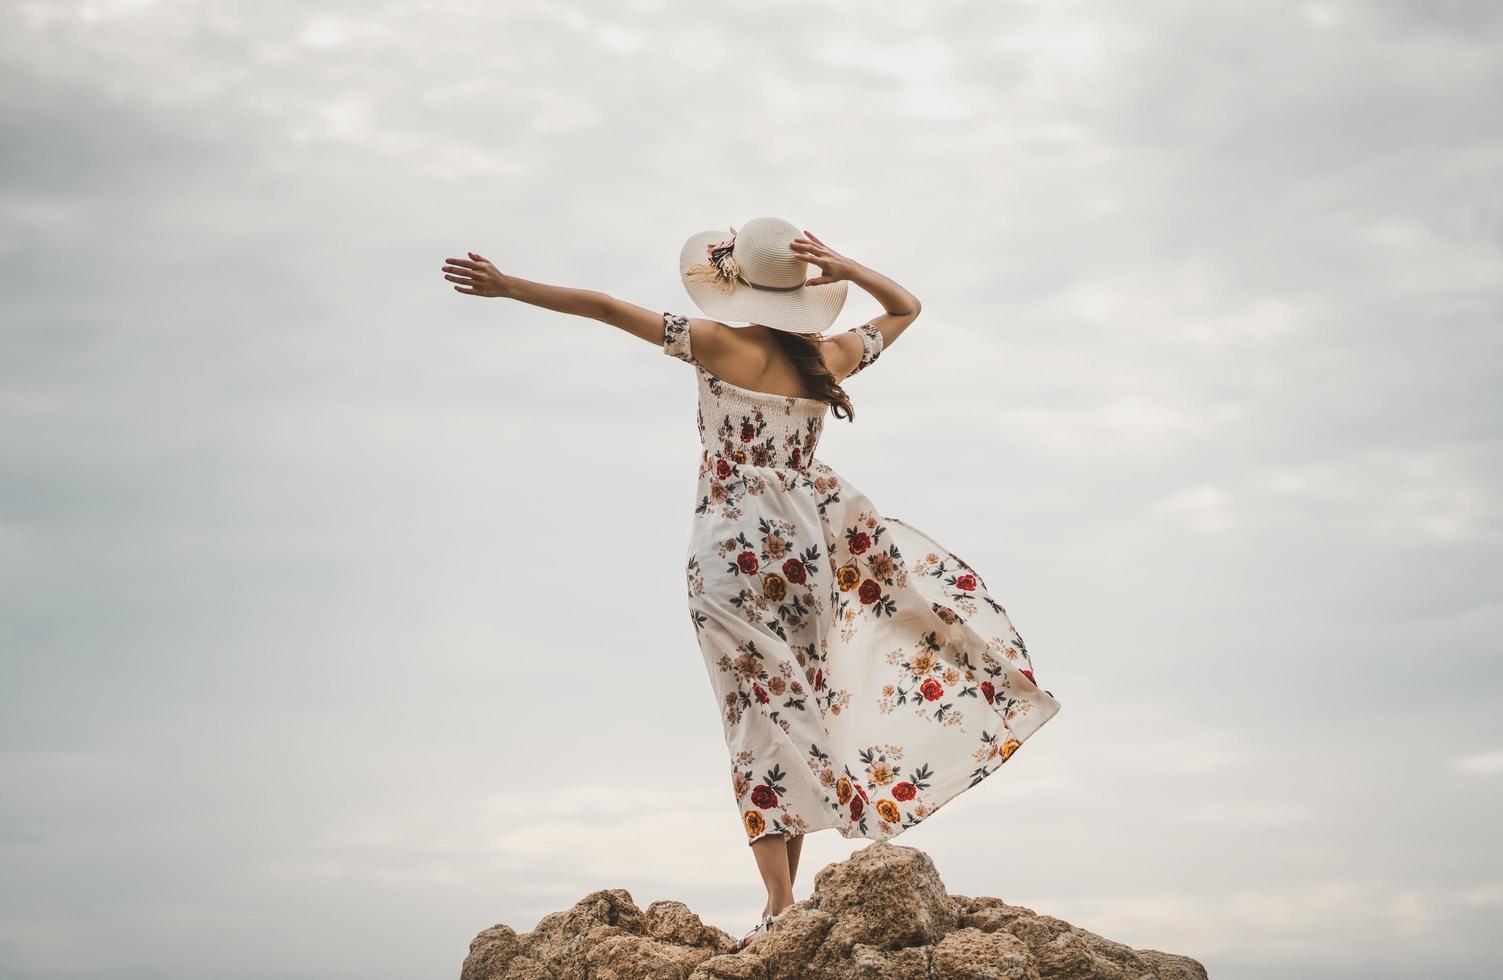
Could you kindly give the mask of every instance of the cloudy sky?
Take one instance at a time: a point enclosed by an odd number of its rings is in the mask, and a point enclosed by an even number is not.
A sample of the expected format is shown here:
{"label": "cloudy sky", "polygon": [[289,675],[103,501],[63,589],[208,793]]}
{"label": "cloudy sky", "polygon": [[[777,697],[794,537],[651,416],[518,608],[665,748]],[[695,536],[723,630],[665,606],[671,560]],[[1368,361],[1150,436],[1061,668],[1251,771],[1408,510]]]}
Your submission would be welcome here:
{"label": "cloudy sky", "polygon": [[[852,388],[859,422],[829,427],[820,454],[883,507],[968,557],[1006,604],[1062,711],[1001,774],[897,841],[929,851],[954,893],[999,895],[1124,942],[1197,955],[1218,979],[1496,977],[1503,955],[1482,930],[1503,915],[1503,661],[1503,261],[1503,9],[1485,0],[1237,3],[709,4],[0,0],[0,785],[0,971],[10,978],[452,978],[472,935],[497,921],[523,929],[599,887],[682,901],[739,935],[764,899],[726,779],[725,744],[680,587],[697,461],[692,370],[605,324],[453,292],[438,266],[471,248],[524,278],[602,290],[650,308],[694,313],[675,273],[679,245],[692,232],[781,215],[913,290],[925,313]],[[815,870],[863,845],[826,831],[809,837],[796,894],[806,898]],[[879,307],[855,289],[837,326],[855,326]]]}

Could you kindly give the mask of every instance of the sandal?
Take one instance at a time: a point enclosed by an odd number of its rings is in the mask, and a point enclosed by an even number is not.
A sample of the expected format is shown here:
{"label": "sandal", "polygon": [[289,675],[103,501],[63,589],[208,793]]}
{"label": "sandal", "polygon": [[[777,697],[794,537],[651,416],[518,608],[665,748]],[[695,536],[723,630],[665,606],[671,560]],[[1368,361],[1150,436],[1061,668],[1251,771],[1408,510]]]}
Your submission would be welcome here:
{"label": "sandal", "polygon": [[754,927],[733,946],[731,952],[739,952],[747,948],[760,934],[765,934],[774,918],[771,914],[764,914],[758,924]]}
{"label": "sandal", "polygon": [[732,952],[738,952],[743,950],[753,943],[758,937],[767,933],[775,923],[783,917],[797,903],[792,903],[777,914],[764,914],[758,924],[751,930],[732,948]]}

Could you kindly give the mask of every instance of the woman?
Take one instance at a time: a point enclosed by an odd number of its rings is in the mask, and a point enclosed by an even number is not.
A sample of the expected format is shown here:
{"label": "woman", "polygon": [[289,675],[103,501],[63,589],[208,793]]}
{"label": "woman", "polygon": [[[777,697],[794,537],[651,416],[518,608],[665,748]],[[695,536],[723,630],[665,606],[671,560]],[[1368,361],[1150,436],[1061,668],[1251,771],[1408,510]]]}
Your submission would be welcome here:
{"label": "woman", "polygon": [[[686,571],[690,615],[721,712],[731,764],[731,785],[768,897],[761,919],[737,948],[765,932],[791,904],[803,834],[832,827],[848,838],[891,839],[997,769],[1060,708],[1051,693],[1037,686],[1026,645],[975,569],[916,528],[879,509],[815,455],[826,414],[853,421],[854,409],[843,385],[894,343],[921,312],[918,300],[890,279],[834,251],[813,235],[777,218],[757,218],[729,236],[711,230],[689,237],[680,254],[680,278],[706,319],[648,310],[602,293],[541,284],[503,273],[476,252],[442,268],[461,294],[512,299],[609,323],[696,367],[701,454],[698,493]],[[844,302],[848,282],[866,289],[887,311],[856,328],[826,335]]]}

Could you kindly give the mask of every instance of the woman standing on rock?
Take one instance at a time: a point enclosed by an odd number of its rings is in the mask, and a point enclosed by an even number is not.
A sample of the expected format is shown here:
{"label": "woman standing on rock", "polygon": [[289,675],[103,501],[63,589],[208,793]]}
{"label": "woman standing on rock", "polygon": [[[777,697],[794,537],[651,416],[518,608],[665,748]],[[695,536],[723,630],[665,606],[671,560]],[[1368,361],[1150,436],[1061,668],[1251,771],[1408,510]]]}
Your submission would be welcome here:
{"label": "woman standing on rock", "polygon": [[[847,838],[892,839],[1004,764],[1061,706],[1036,681],[1029,650],[977,570],[917,528],[879,508],[815,454],[827,413],[853,421],[855,412],[843,384],[876,361],[918,317],[921,304],[903,288],[783,220],[764,216],[725,233],[710,230],[690,237],[681,250],[679,272],[691,299],[709,319],[652,311],[598,292],[535,283],[502,273],[480,255],[447,259],[444,276],[466,295],[503,297],[612,324],[696,368],[701,453],[686,572],[689,613],[723,721],[734,797],[768,895],[762,918],[742,944],[769,927],[790,904],[803,834],[831,827]],[[867,290],[887,311],[856,328],[825,334],[844,304],[849,281]]]}

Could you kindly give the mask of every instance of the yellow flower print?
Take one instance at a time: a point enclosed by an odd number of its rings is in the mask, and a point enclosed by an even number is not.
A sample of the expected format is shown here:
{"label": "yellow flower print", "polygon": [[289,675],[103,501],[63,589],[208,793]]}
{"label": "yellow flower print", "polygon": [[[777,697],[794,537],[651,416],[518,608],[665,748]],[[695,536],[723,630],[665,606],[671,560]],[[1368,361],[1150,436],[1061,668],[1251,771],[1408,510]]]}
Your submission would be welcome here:
{"label": "yellow flower print", "polygon": [[762,815],[758,810],[752,809],[744,812],[744,824],[749,837],[755,837],[763,832],[766,826],[765,820]]}
{"label": "yellow flower print", "polygon": [[848,803],[852,795],[852,787],[848,778],[841,776],[836,783],[837,801],[842,805]]}
{"label": "yellow flower print", "polygon": [[763,592],[765,596],[774,601],[780,601],[785,597],[787,589],[786,579],[775,573],[767,573],[763,579]]}
{"label": "yellow flower print", "polygon": [[841,591],[849,591],[856,588],[860,583],[862,576],[861,570],[854,559],[841,566],[837,573],[837,581]]}
{"label": "yellow flower print", "polygon": [[924,676],[928,675],[937,662],[933,651],[925,650],[915,655],[909,662],[910,673],[915,676]]}
{"label": "yellow flower print", "polygon": [[1021,742],[1015,738],[1008,738],[1003,744],[1001,748],[1001,759],[1005,762],[1016,749],[1020,746]]}
{"label": "yellow flower print", "polygon": [[746,775],[740,771],[734,771],[732,779],[733,785],[733,790],[736,798],[740,799],[744,797],[750,788],[750,781]]}
{"label": "yellow flower print", "polygon": [[868,768],[868,773],[872,784],[880,786],[890,783],[894,778],[894,774],[890,764],[880,760],[871,764]]}
{"label": "yellow flower print", "polygon": [[895,823],[899,821],[901,816],[899,808],[892,800],[886,799],[881,799],[876,802],[875,807],[882,819],[891,823]]}

